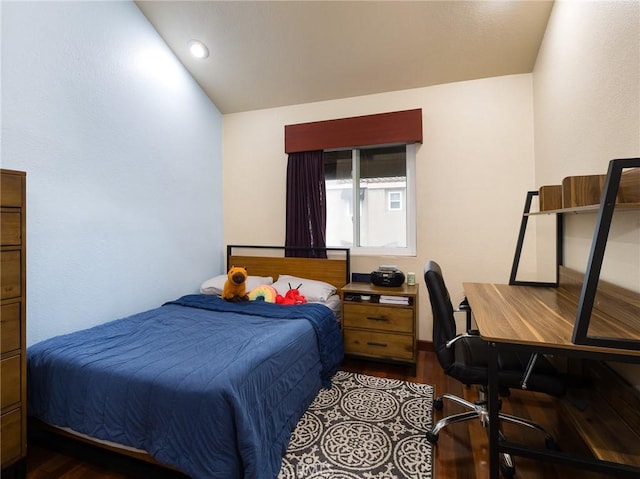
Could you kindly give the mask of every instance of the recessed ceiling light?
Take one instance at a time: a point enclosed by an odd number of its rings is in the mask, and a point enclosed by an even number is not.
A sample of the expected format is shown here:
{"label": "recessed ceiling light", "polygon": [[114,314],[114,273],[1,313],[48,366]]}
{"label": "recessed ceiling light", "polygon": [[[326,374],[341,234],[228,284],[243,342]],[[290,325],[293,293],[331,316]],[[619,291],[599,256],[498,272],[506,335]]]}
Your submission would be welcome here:
{"label": "recessed ceiling light", "polygon": [[198,40],[190,40],[188,43],[189,50],[194,57],[201,59],[207,58],[209,55],[209,51],[206,45],[202,42]]}

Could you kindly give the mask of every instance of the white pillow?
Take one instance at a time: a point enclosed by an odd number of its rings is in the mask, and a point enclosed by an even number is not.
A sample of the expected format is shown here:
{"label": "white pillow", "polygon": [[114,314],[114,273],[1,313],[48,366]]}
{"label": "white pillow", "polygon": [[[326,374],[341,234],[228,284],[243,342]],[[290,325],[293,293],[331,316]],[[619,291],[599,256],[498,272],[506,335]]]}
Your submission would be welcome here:
{"label": "white pillow", "polygon": [[[221,295],[228,275],[223,275],[219,275],[203,282],[200,288],[200,292],[203,294],[216,295]],[[248,293],[255,288],[261,285],[273,285],[273,277],[248,276],[246,282],[246,291]]]}
{"label": "white pillow", "polygon": [[291,289],[298,289],[300,294],[305,297],[308,302],[324,302],[337,291],[333,285],[325,282],[287,275],[279,275],[278,281],[272,284],[279,294],[283,296]]}

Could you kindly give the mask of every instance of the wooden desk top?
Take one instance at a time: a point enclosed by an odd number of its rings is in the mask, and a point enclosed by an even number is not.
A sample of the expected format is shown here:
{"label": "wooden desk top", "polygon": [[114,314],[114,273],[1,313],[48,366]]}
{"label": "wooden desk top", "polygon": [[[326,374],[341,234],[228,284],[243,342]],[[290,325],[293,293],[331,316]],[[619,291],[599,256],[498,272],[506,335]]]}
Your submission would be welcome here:
{"label": "wooden desk top", "polygon": [[[535,345],[543,344],[550,347],[583,351],[591,351],[624,356],[640,356],[640,350],[617,349],[575,344],[571,342],[581,288],[581,276],[565,278],[561,277],[561,287],[555,288],[524,286],[512,286],[505,284],[477,283],[464,283],[464,290],[472,310],[481,336],[488,341],[516,344]],[[612,290],[599,291],[591,317],[589,336],[597,336],[640,340],[640,294],[616,287]]]}

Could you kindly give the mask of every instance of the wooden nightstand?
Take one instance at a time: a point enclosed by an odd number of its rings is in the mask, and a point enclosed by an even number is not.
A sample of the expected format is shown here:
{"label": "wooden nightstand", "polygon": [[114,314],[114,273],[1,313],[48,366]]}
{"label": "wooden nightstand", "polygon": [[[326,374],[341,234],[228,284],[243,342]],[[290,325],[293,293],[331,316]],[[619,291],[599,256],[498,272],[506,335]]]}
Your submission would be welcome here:
{"label": "wooden nightstand", "polygon": [[[408,363],[415,366],[417,355],[418,321],[418,286],[378,287],[368,283],[358,283],[352,282],[342,288],[343,306],[343,330],[345,355]],[[398,303],[383,303],[385,296],[398,299],[406,298],[406,304]]]}

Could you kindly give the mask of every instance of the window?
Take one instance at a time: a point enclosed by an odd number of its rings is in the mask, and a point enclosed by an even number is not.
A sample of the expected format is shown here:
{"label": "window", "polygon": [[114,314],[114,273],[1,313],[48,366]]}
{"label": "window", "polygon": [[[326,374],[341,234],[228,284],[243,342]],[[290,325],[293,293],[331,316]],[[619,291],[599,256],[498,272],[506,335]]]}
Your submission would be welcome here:
{"label": "window", "polygon": [[415,146],[411,144],[340,150],[324,151],[327,213],[326,238],[327,246],[340,247],[350,247],[355,254],[374,254],[415,255]]}
{"label": "window", "polygon": [[388,192],[388,211],[397,211],[402,210],[402,196],[403,190],[393,190]]}

